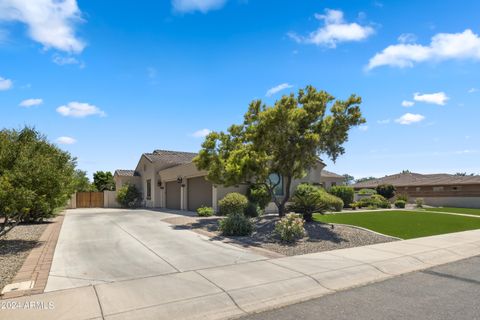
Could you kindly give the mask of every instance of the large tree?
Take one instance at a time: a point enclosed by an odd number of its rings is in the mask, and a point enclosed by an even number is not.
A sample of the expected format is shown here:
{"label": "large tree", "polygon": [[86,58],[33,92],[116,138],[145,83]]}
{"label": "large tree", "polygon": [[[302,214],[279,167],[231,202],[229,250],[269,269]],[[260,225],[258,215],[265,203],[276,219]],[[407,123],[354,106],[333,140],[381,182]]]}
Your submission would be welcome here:
{"label": "large tree", "polygon": [[112,173],[108,171],[98,171],[93,174],[93,183],[98,191],[104,191],[106,190],[111,191],[115,190],[115,184]]}
{"label": "large tree", "polygon": [[[285,213],[285,206],[290,197],[291,180],[304,177],[309,170],[317,166],[320,160],[319,155],[325,155],[334,161],[345,152],[343,145],[348,139],[349,128],[365,123],[360,110],[361,98],[353,94],[346,100],[337,100],[325,91],[317,91],[313,86],[308,86],[304,89],[300,89],[297,95],[285,95],[272,106],[268,106],[260,100],[256,100],[251,103],[242,124],[231,126],[227,132],[212,132],[206,138],[198,155],[194,160],[199,170],[208,170],[208,179],[214,183],[228,186],[246,182],[253,182],[266,186],[282,217]],[[284,179],[285,194],[281,197],[275,196],[275,190],[281,181],[275,175]]]}
{"label": "large tree", "polygon": [[76,192],[84,192],[97,191],[97,189],[95,185],[90,182],[90,180],[87,175],[86,171],[81,170],[77,169],[74,174],[74,187]]}
{"label": "large tree", "polygon": [[22,221],[37,221],[52,216],[56,209],[65,205],[68,199],[74,190],[74,184],[75,161],[68,152],[62,151],[56,146],[48,142],[46,138],[34,129],[27,127],[21,130],[0,130],[0,236]]}

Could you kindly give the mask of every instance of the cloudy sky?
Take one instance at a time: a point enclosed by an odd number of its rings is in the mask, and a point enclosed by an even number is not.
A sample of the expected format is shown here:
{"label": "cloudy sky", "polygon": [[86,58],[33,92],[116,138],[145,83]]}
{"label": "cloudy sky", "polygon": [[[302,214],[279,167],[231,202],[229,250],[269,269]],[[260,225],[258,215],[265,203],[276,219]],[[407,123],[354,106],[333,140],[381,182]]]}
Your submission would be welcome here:
{"label": "cloudy sky", "polygon": [[259,98],[270,104],[282,96],[310,84],[343,100],[354,92],[363,98],[362,108],[368,124],[352,130],[345,154],[335,164],[327,162],[330,170],[356,176],[381,176],[407,169],[417,172],[480,172],[480,19],[480,1],[354,1],[311,0],[296,1],[238,0],[89,1],[75,0],[0,0],[0,127],[17,128],[31,124],[78,158],[79,167],[88,171],[134,168],[141,153],[159,149],[197,151],[205,135],[212,130],[225,130],[230,124],[240,122],[250,100]]}

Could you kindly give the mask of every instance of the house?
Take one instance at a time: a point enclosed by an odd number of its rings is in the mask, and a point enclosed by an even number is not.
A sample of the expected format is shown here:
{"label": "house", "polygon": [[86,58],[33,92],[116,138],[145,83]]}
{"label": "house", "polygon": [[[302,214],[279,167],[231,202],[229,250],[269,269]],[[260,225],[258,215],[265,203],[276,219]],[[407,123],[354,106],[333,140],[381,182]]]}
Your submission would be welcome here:
{"label": "house", "polygon": [[446,206],[463,207],[480,208],[480,176],[461,176],[446,174],[423,174],[407,172],[391,175],[376,179],[354,184],[354,189],[359,190],[365,188],[373,189],[382,184],[390,184],[396,187],[396,194],[407,194],[412,202],[417,198],[423,198],[425,204],[435,206]]}
{"label": "house", "polygon": [[[148,207],[153,207],[193,211],[202,206],[210,206],[217,210],[217,204],[227,193],[234,192],[246,194],[248,185],[244,184],[228,187],[213,184],[205,179],[207,172],[198,170],[192,161],[196,153],[163,150],[156,150],[151,153],[143,153],[135,169],[136,170],[115,170],[114,177],[117,190],[125,184],[134,184],[142,194],[144,205]],[[297,179],[292,182],[291,190],[293,191],[299,183],[306,182],[322,185],[326,188],[343,183],[343,177],[324,170],[325,164],[319,159],[318,165],[314,168],[302,179]],[[281,197],[285,192],[282,178],[276,192],[277,196]],[[274,206],[269,206],[272,210]]]}

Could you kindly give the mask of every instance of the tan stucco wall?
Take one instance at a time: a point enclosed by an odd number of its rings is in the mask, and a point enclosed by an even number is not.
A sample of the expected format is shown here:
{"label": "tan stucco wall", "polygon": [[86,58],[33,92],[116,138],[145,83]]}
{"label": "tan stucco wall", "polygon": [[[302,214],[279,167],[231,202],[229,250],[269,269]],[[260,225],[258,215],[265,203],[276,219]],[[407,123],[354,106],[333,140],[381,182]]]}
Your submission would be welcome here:
{"label": "tan stucco wall", "polygon": [[104,207],[107,208],[119,208],[121,207],[119,203],[117,202],[116,197],[117,192],[115,191],[104,191]]}
{"label": "tan stucco wall", "polygon": [[[457,207],[470,208],[480,208],[480,197],[423,197],[424,201],[424,204],[432,206]],[[415,198],[410,198],[408,202],[415,202]]]}

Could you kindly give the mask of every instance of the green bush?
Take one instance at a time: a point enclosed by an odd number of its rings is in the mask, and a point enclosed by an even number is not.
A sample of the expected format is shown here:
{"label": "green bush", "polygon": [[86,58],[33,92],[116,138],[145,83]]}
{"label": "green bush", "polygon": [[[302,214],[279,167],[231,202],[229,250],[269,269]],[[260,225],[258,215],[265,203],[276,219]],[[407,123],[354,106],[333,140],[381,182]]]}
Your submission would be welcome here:
{"label": "green bush", "polygon": [[223,235],[230,236],[246,236],[250,235],[253,231],[254,227],[252,222],[242,213],[235,212],[231,213],[225,218],[220,221],[219,228]]}
{"label": "green bush", "polygon": [[122,207],[127,208],[132,208],[139,207],[141,203],[141,195],[140,193],[134,185],[127,184],[123,186],[117,191],[117,198],[116,196],[117,201]]}
{"label": "green bush", "polygon": [[250,217],[258,217],[261,213],[262,212],[259,205],[257,203],[249,202],[244,212],[245,216]]}
{"label": "green bush", "polygon": [[378,194],[375,194],[370,197],[361,199],[357,202],[360,208],[389,208],[391,207],[390,202],[387,200],[382,196]]}
{"label": "green bush", "polygon": [[248,205],[248,199],[243,195],[239,193],[234,192],[226,195],[223,199],[219,201],[219,215],[228,215],[232,213],[239,213],[243,214]]}
{"label": "green bush", "polygon": [[405,208],[406,204],[406,201],[402,200],[396,200],[394,204],[396,208]]}
{"label": "green bush", "polygon": [[280,238],[284,242],[292,242],[303,237],[305,233],[304,224],[303,220],[300,215],[292,213],[286,214],[286,216],[276,223],[275,228],[275,232]]}
{"label": "green bush", "polygon": [[250,202],[255,203],[257,204],[259,208],[263,211],[271,201],[272,200],[270,195],[265,185],[250,185],[247,191],[247,197]]}
{"label": "green bush", "polygon": [[416,198],[416,207],[419,208],[423,208],[424,203],[424,199],[422,198]]}
{"label": "green bush", "polygon": [[390,199],[394,197],[395,196],[395,192],[396,190],[394,186],[390,184],[385,184],[381,185],[378,185],[376,188],[377,193],[387,199]]}
{"label": "green bush", "polygon": [[329,193],[341,199],[342,199],[343,203],[345,207],[349,207],[352,202],[353,202],[354,196],[354,190],[352,187],[344,186],[334,186],[330,188]]}
{"label": "green bush", "polygon": [[377,191],[374,189],[369,189],[365,188],[360,190],[359,190],[358,194],[363,195],[368,195],[377,194]]}
{"label": "green bush", "polygon": [[201,217],[208,217],[213,216],[214,212],[213,208],[211,207],[203,206],[197,209],[197,215]]}
{"label": "green bush", "polygon": [[324,189],[308,184],[299,184],[297,187],[292,197],[288,210],[302,214],[305,221],[309,222],[312,221],[312,217],[313,213],[323,213],[328,210],[341,211],[343,207],[343,200],[328,193]]}
{"label": "green bush", "polygon": [[402,194],[398,194],[396,198],[398,200],[402,200],[406,202],[407,204],[409,199],[408,194],[404,193]]}

